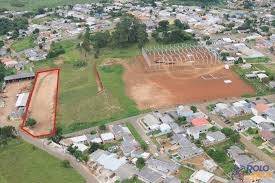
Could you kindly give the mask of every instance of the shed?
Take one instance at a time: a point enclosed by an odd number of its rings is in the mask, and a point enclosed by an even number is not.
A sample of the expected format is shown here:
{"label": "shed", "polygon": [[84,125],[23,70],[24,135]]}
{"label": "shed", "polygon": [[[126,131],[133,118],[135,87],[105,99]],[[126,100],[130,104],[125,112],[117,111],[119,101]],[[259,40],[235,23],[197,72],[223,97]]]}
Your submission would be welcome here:
{"label": "shed", "polygon": [[29,93],[23,93],[19,94],[17,99],[16,104],[15,106],[18,107],[25,107],[26,106],[29,95]]}

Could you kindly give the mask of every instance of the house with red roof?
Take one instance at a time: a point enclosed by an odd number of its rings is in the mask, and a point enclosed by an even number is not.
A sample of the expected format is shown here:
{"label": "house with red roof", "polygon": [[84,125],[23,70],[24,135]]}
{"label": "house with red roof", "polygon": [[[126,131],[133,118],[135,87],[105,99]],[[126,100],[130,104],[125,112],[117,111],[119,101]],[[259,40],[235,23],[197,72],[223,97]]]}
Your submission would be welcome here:
{"label": "house with red roof", "polygon": [[197,126],[195,127],[206,125],[210,123],[206,120],[208,119],[202,118],[194,118],[194,120],[193,118],[191,122],[192,126]]}

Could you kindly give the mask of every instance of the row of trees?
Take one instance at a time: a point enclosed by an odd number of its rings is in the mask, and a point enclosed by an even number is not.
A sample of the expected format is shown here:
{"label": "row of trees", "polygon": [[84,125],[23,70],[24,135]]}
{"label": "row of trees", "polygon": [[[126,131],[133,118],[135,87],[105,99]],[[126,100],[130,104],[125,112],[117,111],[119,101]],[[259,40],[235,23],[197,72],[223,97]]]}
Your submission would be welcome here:
{"label": "row of trees", "polygon": [[0,35],[4,35],[9,32],[12,31],[18,32],[19,29],[27,29],[28,27],[28,20],[26,18],[20,17],[18,18],[11,19],[5,18],[0,18]]}
{"label": "row of trees", "polygon": [[6,68],[4,64],[0,63],[0,90],[2,85],[2,84],[4,81],[4,77],[8,75],[14,74],[14,71],[11,69]]}
{"label": "row of trees", "polygon": [[141,48],[148,40],[148,35],[146,31],[146,25],[142,23],[134,17],[129,15],[122,17],[121,20],[116,26],[113,32],[111,33],[108,31],[101,32],[97,32],[91,35],[90,36],[90,31],[87,27],[86,31],[82,37],[82,43],[78,46],[85,51],[85,58],[87,53],[88,52],[90,51],[92,46],[95,50],[95,57],[99,57],[98,56],[100,49],[108,46],[117,47],[125,47],[131,44],[136,43],[137,43],[139,48]]}
{"label": "row of trees", "polygon": [[185,30],[189,28],[189,25],[185,23],[183,23],[179,20],[177,18],[171,26],[167,20],[160,21],[157,28],[153,33],[152,36],[157,40],[155,41],[161,42],[167,44],[176,43],[193,40],[194,39],[194,35],[183,30]]}
{"label": "row of trees", "polygon": [[7,144],[9,139],[14,138],[16,137],[17,133],[15,127],[11,126],[5,126],[1,128],[0,126],[0,147],[1,145],[5,145]]}

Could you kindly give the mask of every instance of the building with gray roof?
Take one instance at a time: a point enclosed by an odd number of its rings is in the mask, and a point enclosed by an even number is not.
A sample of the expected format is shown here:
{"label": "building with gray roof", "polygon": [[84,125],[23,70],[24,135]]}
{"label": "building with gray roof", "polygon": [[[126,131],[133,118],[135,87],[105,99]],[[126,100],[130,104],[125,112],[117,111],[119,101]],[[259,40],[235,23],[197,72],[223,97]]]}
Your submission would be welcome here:
{"label": "building with gray roof", "polygon": [[163,178],[162,180],[162,175],[156,171],[153,170],[147,167],[146,167],[141,170],[141,171],[137,173],[138,179],[139,179],[144,182],[147,183],[158,183],[162,182]]}
{"label": "building with gray roof", "polygon": [[146,163],[148,167],[157,171],[163,174],[170,175],[177,171],[179,169],[179,165],[178,165],[173,162],[165,161],[153,158],[150,158],[150,159],[146,161]]}
{"label": "building with gray roof", "polygon": [[33,73],[18,73],[20,74],[12,75],[4,77],[4,81],[7,83],[21,80],[29,79],[33,79],[35,76],[35,74]]}

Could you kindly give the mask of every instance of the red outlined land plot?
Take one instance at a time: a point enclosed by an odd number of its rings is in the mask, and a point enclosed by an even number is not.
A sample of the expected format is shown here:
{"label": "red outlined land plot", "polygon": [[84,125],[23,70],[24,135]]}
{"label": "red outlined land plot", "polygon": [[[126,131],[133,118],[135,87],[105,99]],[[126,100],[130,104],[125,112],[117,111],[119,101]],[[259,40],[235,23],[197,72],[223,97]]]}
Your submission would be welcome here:
{"label": "red outlined land plot", "polygon": [[[21,125],[21,129],[25,132],[34,137],[46,137],[53,136],[56,131],[56,119],[57,103],[58,95],[59,77],[60,69],[51,69],[37,72],[35,78],[34,84],[30,95],[28,100],[24,116],[23,117],[23,121]],[[29,127],[25,126],[26,122],[30,118],[36,119],[37,123],[33,127]]]}

